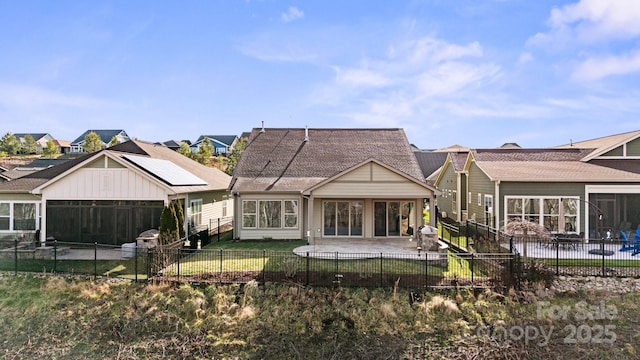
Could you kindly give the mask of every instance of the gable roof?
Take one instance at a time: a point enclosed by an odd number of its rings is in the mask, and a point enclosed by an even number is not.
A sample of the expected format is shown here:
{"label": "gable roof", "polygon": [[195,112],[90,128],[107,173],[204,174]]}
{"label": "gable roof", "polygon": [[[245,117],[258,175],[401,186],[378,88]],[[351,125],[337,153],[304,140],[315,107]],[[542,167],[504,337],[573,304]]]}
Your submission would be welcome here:
{"label": "gable roof", "polygon": [[[29,192],[44,187],[52,181],[56,181],[75,169],[82,167],[84,163],[91,161],[100,156],[106,155],[119,160],[122,164],[126,164],[146,173],[150,176],[165,182],[166,186],[178,193],[227,189],[231,177],[220,170],[203,165],[184,156],[164,146],[137,140],[130,140],[105,149],[69,160],[61,164],[27,175],[15,180],[0,184],[0,192],[6,193],[15,192]],[[169,161],[179,167],[192,174],[196,177],[205,181],[207,185],[172,185],[163,180],[161,174],[156,174],[153,170],[126,160],[125,156],[136,155],[144,157]]]}
{"label": "gable roof", "polygon": [[213,141],[217,141],[217,142],[230,147],[237,138],[238,137],[235,135],[201,135],[194,144],[198,144],[204,140],[204,138],[208,138]]}
{"label": "gable roof", "polygon": [[415,156],[421,169],[423,176],[425,179],[432,175],[435,171],[442,167],[445,162],[447,158],[447,153],[443,152],[425,151],[414,151]]}
{"label": "gable roof", "polygon": [[108,144],[113,137],[121,134],[128,139],[128,136],[124,130],[120,129],[121,130],[89,130],[85,131],[82,135],[72,142],[72,144],[78,144],[84,142],[85,137],[92,131],[96,133],[100,138],[102,142]]}
{"label": "gable roof", "polygon": [[[231,191],[302,191],[368,160],[374,160],[424,184],[424,177],[416,158],[402,129],[346,129],[326,128],[322,129],[276,128],[259,129],[255,127],[250,136],[247,145],[235,170],[230,187]],[[308,133],[308,142],[304,139]]]}
{"label": "gable roof", "polygon": [[17,134],[12,134],[18,139],[23,139],[28,135],[30,135],[37,141],[47,136],[52,136],[47,133],[15,133]]}
{"label": "gable roof", "polygon": [[570,143],[570,144],[561,145],[555,148],[584,148],[591,149],[593,150],[582,159],[584,161],[588,161],[594,158],[618,147],[625,143],[631,141],[640,137],[640,130],[639,130],[613,135],[598,138],[584,141]]}

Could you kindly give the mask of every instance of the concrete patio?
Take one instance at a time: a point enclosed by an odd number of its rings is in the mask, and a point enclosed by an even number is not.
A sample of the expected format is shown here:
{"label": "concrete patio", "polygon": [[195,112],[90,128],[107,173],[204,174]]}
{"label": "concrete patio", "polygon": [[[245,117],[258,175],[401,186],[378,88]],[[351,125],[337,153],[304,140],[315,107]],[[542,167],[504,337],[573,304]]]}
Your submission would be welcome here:
{"label": "concrete patio", "polygon": [[[409,240],[409,238],[401,239],[369,239],[337,238],[335,239],[316,239],[315,244],[303,246],[294,249],[293,252],[300,256],[308,256],[316,258],[329,258],[333,259],[337,257],[341,259],[372,258],[388,257],[397,258],[401,257],[415,259],[429,260],[434,259],[439,259],[442,253],[432,252],[418,251],[417,246],[419,242],[415,239]],[[444,253],[446,256],[446,249]]]}

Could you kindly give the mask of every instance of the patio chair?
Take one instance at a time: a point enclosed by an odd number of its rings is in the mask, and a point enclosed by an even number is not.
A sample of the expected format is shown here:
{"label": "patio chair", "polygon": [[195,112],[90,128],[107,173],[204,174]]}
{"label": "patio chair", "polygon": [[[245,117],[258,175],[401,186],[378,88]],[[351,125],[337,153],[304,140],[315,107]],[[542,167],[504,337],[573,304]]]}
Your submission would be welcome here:
{"label": "patio chair", "polygon": [[621,241],[622,245],[619,251],[629,251],[634,249],[634,247],[630,245],[630,242],[626,233],[623,229],[620,233]]}
{"label": "patio chair", "polygon": [[633,251],[631,255],[634,256],[640,253],[640,229],[639,227],[636,231],[635,237],[634,238],[634,242]]}

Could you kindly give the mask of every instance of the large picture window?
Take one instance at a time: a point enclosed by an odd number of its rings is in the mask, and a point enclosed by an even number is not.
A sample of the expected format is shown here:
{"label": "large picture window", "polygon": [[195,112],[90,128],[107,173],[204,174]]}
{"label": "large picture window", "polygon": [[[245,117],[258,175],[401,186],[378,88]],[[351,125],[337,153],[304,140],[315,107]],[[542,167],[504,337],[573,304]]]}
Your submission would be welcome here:
{"label": "large picture window", "polygon": [[38,229],[38,216],[39,208],[38,203],[21,203],[17,202],[15,203],[0,203],[0,231],[32,231]]}
{"label": "large picture window", "polygon": [[552,232],[575,232],[578,228],[578,198],[542,197],[506,197],[506,209],[507,221],[522,220],[526,220],[543,225],[546,229]]}
{"label": "large picture window", "polygon": [[362,236],[363,212],[363,201],[325,201],[323,204],[323,216],[324,220],[323,233],[324,236]]}
{"label": "large picture window", "polygon": [[242,227],[246,229],[271,229],[280,228],[293,229],[298,228],[298,200],[244,200],[242,203]]}

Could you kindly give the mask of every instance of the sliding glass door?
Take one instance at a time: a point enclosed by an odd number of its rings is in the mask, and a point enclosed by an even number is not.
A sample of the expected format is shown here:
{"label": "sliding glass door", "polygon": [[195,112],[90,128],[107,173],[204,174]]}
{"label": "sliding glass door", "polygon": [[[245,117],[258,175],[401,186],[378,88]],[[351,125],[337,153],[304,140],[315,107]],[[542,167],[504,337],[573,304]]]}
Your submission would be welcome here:
{"label": "sliding glass door", "polygon": [[374,204],[374,237],[412,236],[414,232],[415,222],[415,215],[414,211],[415,205],[413,201],[376,201]]}
{"label": "sliding glass door", "polygon": [[362,236],[363,232],[362,226],[363,222],[363,201],[325,201],[323,204],[323,236]]}

